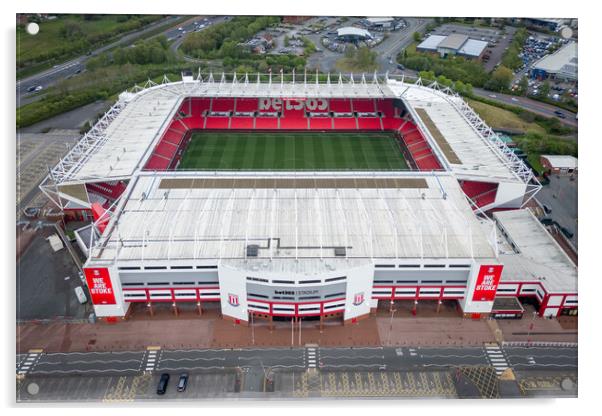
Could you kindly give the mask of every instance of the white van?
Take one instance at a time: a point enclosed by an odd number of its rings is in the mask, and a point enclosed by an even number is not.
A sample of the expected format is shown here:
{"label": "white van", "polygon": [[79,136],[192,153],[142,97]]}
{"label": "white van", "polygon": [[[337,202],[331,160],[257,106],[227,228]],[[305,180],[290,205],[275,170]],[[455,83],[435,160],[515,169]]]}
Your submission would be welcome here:
{"label": "white van", "polygon": [[77,286],[74,290],[77,298],[81,305],[87,303],[87,298],[82,287],[81,286]]}

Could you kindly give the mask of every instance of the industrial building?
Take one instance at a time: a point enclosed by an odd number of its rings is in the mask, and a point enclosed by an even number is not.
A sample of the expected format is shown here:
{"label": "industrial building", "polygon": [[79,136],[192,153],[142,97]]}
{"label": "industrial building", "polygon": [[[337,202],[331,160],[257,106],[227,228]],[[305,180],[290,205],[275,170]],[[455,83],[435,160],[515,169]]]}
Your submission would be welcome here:
{"label": "industrial building", "polygon": [[[224,318],[245,325],[251,317],[269,319],[332,319],[351,324],[395,300],[410,302],[414,307],[421,302],[455,302],[467,318],[518,313],[496,298],[537,299],[541,316],[556,316],[577,309],[576,270],[529,211],[521,209],[541,187],[533,173],[455,92],[436,83],[425,85],[375,74],[371,79],[345,79],[340,75],[314,82],[292,78],[223,74],[219,77],[186,74],[181,81],[146,85],[121,94],[118,101],[52,170],[40,188],[62,210],[73,203],[95,221],[78,232],[78,241],[87,255],[84,271],[96,315],[112,320],[126,316],[134,304],[150,308],[161,302],[176,309],[183,303],[195,304],[200,313],[209,304],[218,305]],[[412,167],[408,170],[271,171],[177,170],[192,132],[265,131],[320,131],[393,132]],[[489,218],[484,211],[505,209]]]}
{"label": "industrial building", "polygon": [[538,61],[534,63],[530,73],[532,77],[540,80],[549,79],[560,81],[576,81],[578,76],[578,67],[577,42],[569,42],[555,52],[545,56]]}
{"label": "industrial building", "polygon": [[450,56],[461,56],[472,59],[480,59],[484,54],[488,44],[484,41],[470,39],[467,35],[457,34],[452,34],[447,36],[437,35],[431,35],[420,43],[416,48],[418,51],[427,52],[436,52],[443,58]]}

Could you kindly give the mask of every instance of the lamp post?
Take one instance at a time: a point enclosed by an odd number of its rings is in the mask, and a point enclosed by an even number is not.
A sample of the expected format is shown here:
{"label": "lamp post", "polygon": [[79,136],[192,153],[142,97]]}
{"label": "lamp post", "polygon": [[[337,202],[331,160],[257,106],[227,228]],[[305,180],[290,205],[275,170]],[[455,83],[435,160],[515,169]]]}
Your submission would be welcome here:
{"label": "lamp post", "polygon": [[254,327],[254,314],[255,313],[251,312],[251,321],[252,339],[252,344],[255,345]]}
{"label": "lamp post", "polygon": [[393,319],[395,311],[396,311],[394,308],[394,302],[392,299],[390,302],[390,313],[391,311],[390,320],[390,326],[388,336],[387,343],[389,346],[391,341],[392,325]]}

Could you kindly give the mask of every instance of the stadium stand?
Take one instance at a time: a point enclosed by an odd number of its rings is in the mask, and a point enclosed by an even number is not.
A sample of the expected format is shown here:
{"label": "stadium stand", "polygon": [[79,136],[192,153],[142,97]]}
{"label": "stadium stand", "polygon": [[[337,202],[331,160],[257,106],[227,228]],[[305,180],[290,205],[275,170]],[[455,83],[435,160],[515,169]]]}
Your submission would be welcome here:
{"label": "stadium stand", "polygon": [[380,118],[372,117],[358,117],[358,128],[361,130],[381,130],[381,127]]}
{"label": "stadium stand", "polygon": [[[184,100],[176,116],[172,121],[154,150],[145,167],[151,170],[166,170],[176,166],[190,136],[186,133],[196,130],[273,130],[277,129],[288,130],[360,130],[371,131],[394,130],[398,131],[403,144],[415,167],[420,170],[440,170],[442,167],[426,139],[414,123],[399,116],[392,100],[356,99],[330,99],[329,110],[333,117],[325,116],[320,113],[306,113],[304,108],[292,108],[285,102],[282,107],[282,112],[278,114],[272,110],[259,110],[258,99],[252,98],[219,98],[211,99],[201,98],[192,98]],[[495,193],[488,188],[472,194],[481,203],[487,203]],[[217,114],[239,113],[231,116],[206,115],[210,113]],[[352,117],[353,112],[358,116]]]}
{"label": "stadium stand", "polygon": [[337,130],[353,130],[357,129],[356,119],[351,117],[346,117],[348,118],[334,118],[334,128]]}
{"label": "stadium stand", "polygon": [[310,118],[310,129],[313,130],[331,130],[332,128],[332,118],[328,117],[313,117],[315,118]]}
{"label": "stadium stand", "polygon": [[375,100],[371,99],[356,99],[352,101],[352,103],[353,111],[358,112],[375,112]]}
{"label": "stadium stand", "polygon": [[331,99],[329,103],[329,108],[331,112],[338,113],[350,113],[354,110],[352,110],[351,100],[345,99]]}
{"label": "stadium stand", "polygon": [[231,98],[212,98],[211,111],[216,112],[229,112],[234,111],[235,103],[235,99]]}
{"label": "stadium stand", "polygon": [[232,117],[230,123],[230,129],[245,129],[249,130],[253,129],[253,117]]}
{"label": "stadium stand", "polygon": [[494,183],[471,181],[461,181],[460,183],[461,187],[466,195],[479,207],[483,207],[492,203],[495,202],[498,187],[498,183]]}
{"label": "stadium stand", "polygon": [[257,110],[258,104],[258,100],[256,99],[237,98],[236,101],[236,111],[239,112],[256,112]]}
{"label": "stadium stand", "polygon": [[112,201],[117,199],[123,192],[126,188],[126,183],[119,181],[113,181],[115,182],[110,182],[90,183],[86,184],[87,191],[104,197]]}

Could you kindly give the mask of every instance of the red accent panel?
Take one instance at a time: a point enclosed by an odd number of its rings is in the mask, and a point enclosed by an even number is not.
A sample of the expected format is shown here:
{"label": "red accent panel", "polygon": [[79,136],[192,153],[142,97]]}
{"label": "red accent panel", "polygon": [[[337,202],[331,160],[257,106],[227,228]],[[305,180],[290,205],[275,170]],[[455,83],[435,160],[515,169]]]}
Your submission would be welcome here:
{"label": "red accent panel", "polygon": [[258,100],[256,99],[244,99],[238,98],[236,104],[236,111],[239,112],[254,112],[258,110]]}
{"label": "red accent panel", "polygon": [[213,101],[212,105],[211,110],[217,112],[221,112],[234,111],[234,99],[230,98],[214,98]]}
{"label": "red accent panel", "polygon": [[501,265],[481,265],[479,271],[476,282],[472,300],[475,301],[493,301],[496,293],[498,284],[501,277],[503,266]]}
{"label": "red accent panel", "polygon": [[353,110],[356,112],[374,112],[375,110],[374,101],[371,99],[355,99],[353,102]]}
{"label": "red accent panel", "polygon": [[97,222],[97,227],[100,232],[103,233],[107,226],[110,218],[106,211],[102,206],[102,205],[96,202],[91,205],[94,222]]}
{"label": "red accent panel", "polygon": [[108,269],[106,268],[85,268],[84,272],[92,300],[94,305],[112,305],[116,304],[115,297]]}

